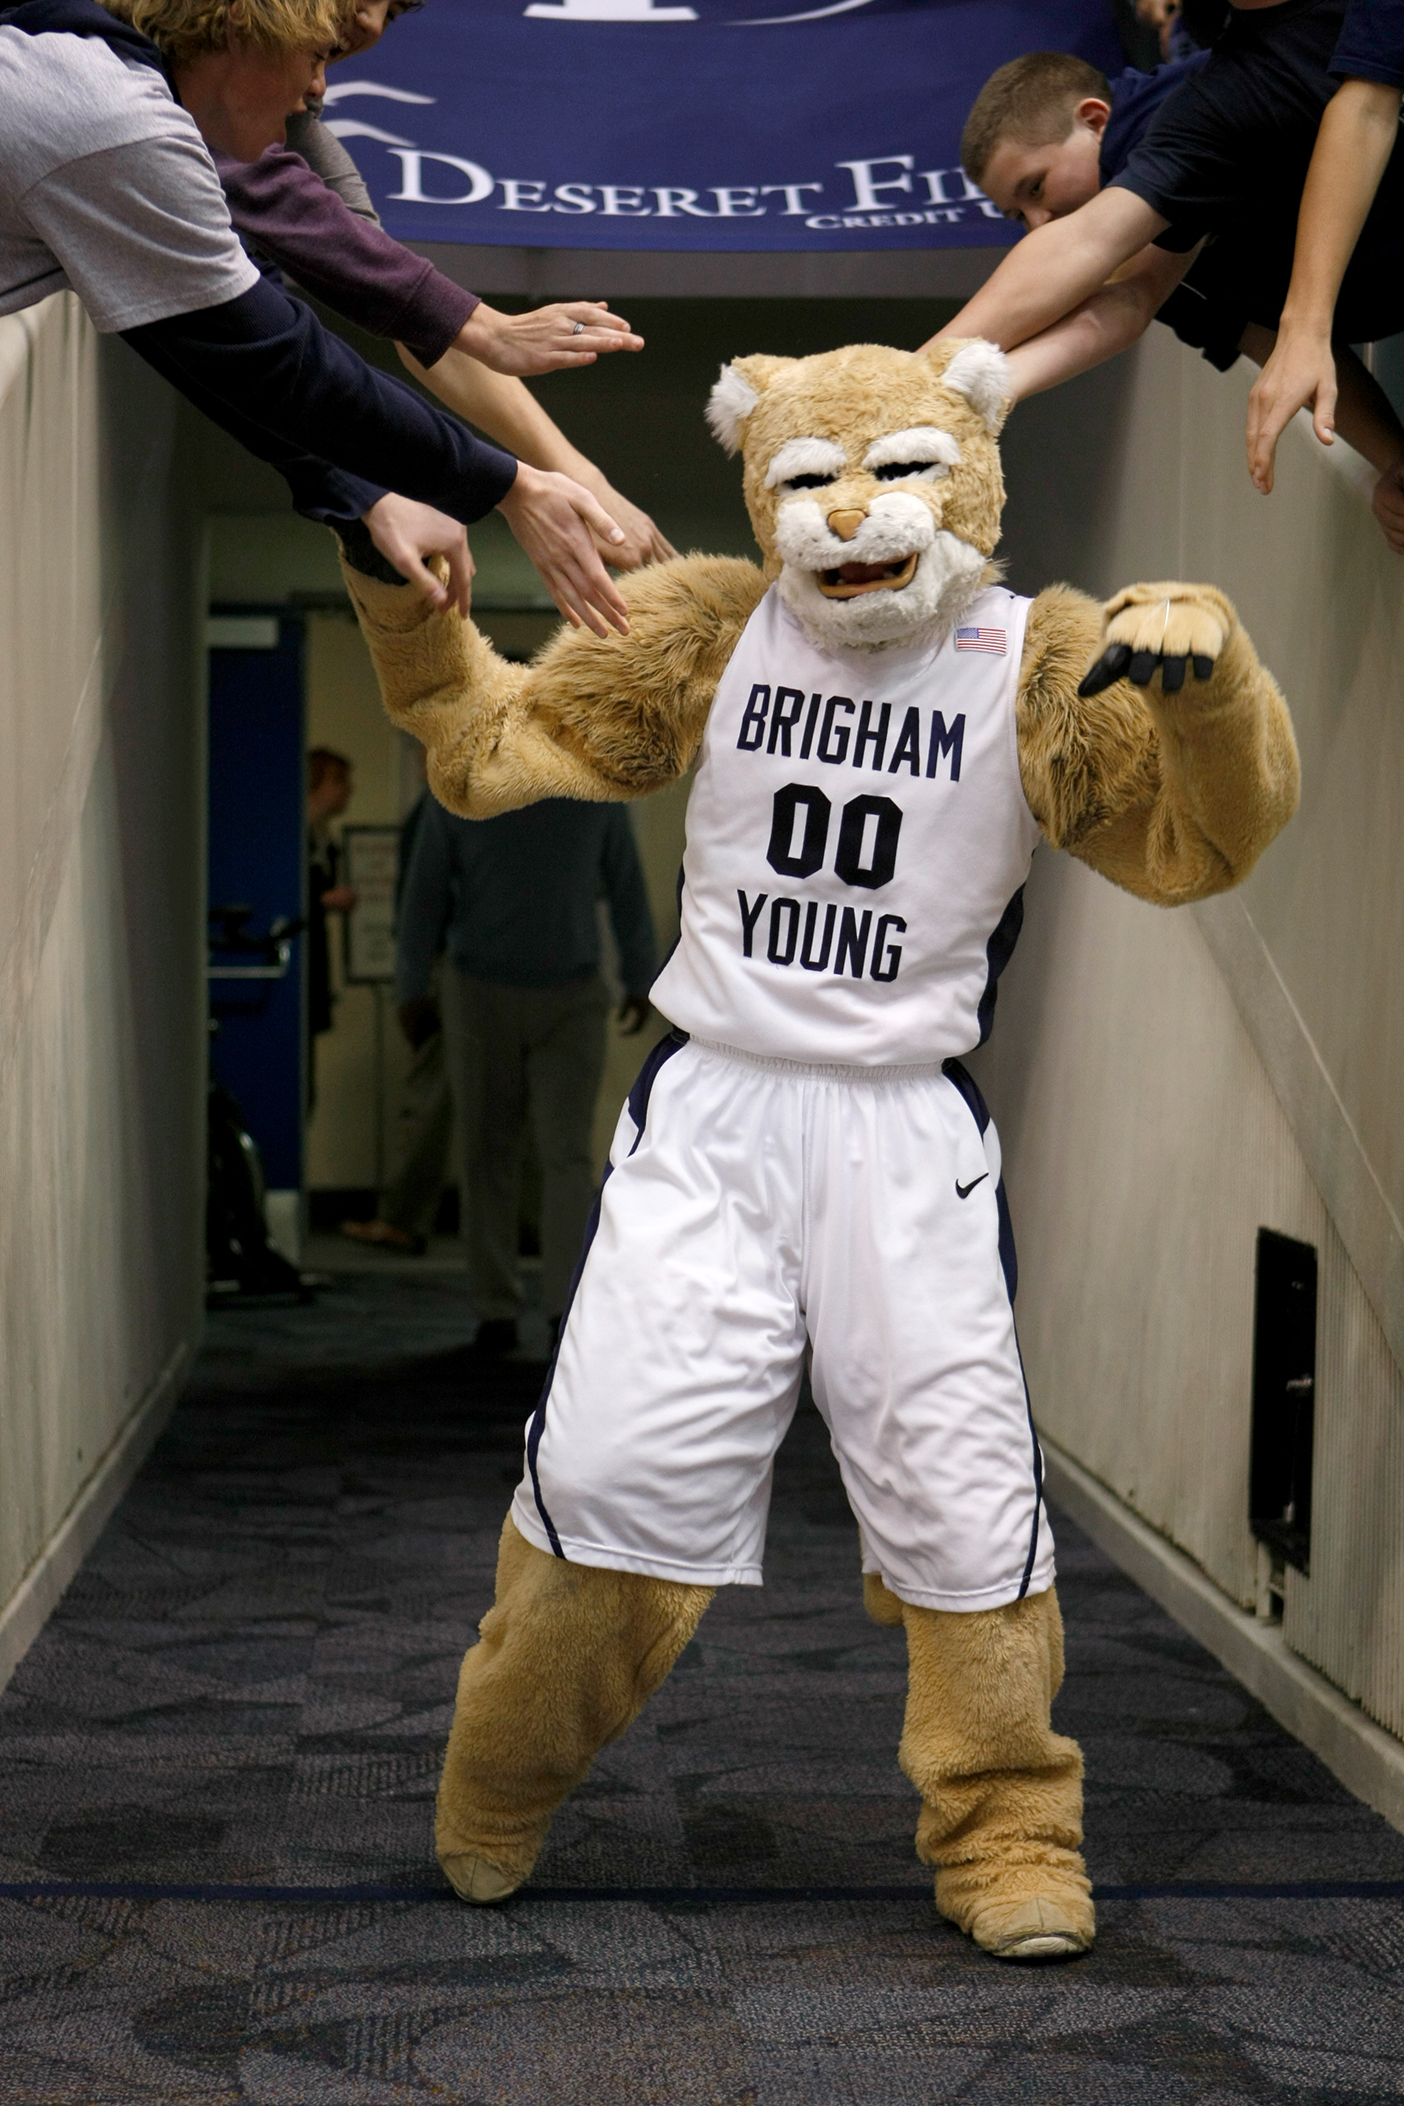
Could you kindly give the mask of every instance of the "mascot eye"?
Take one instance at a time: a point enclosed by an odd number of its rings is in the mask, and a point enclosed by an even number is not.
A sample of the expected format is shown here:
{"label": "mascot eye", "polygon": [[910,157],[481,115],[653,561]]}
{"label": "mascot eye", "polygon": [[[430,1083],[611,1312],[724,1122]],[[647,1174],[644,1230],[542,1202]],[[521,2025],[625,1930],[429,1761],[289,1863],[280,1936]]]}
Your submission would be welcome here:
{"label": "mascot eye", "polygon": [[873,470],[876,478],[887,482],[920,477],[933,481],[948,474],[949,470],[945,464],[927,460],[887,463]]}
{"label": "mascot eye", "polygon": [[834,476],[815,473],[797,475],[786,479],[782,486],[786,491],[795,491],[828,487],[834,480]]}

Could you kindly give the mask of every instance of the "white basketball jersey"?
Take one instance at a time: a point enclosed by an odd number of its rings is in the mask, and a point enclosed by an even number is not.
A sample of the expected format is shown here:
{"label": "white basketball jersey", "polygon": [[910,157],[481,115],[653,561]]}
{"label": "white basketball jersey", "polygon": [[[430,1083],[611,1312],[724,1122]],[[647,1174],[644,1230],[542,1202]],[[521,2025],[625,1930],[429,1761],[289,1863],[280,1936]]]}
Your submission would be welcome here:
{"label": "white basketball jersey", "polygon": [[937,643],[871,650],[822,650],[811,642],[772,587],[753,614],[719,683],[688,808],[679,942],[651,992],[660,1012],[693,1036],[759,1055],[810,1063],[862,1066],[927,1063],[968,1052],[988,1033],[996,979],[1017,937],[1023,887],[1039,833],[1023,792],[1017,750],[1016,693],[1028,602],[997,586],[981,593],[960,627]]}

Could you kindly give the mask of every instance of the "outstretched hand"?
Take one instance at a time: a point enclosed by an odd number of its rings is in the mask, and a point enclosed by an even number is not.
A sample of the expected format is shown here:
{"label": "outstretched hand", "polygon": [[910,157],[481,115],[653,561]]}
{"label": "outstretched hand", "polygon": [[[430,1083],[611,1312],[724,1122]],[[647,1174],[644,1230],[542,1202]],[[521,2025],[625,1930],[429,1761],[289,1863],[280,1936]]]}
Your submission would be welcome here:
{"label": "outstretched hand", "polygon": [[1078,687],[1079,697],[1091,698],[1123,678],[1138,686],[1149,687],[1158,669],[1162,694],[1171,695],[1182,691],[1189,668],[1200,683],[1209,681],[1228,635],[1227,606],[1216,593],[1212,599],[1186,596],[1194,588],[1136,586],[1109,602],[1103,650]]}
{"label": "outstretched hand", "polygon": [[[439,612],[454,606],[465,617],[469,611],[474,564],[463,525],[425,504],[388,492],[362,518],[378,551]],[[442,555],[448,566],[447,586],[429,568],[425,558]]]}
{"label": "outstretched hand", "polygon": [[609,546],[607,561],[618,570],[632,571],[650,563],[669,559],[678,553],[650,516],[603,482],[597,493],[607,514],[623,531],[625,538],[622,544]]}
{"label": "outstretched hand", "polygon": [[1335,361],[1329,340],[1312,335],[1296,336],[1283,329],[1250,394],[1247,427],[1248,466],[1254,485],[1264,495],[1273,489],[1276,446],[1284,429],[1300,408],[1311,407],[1315,435],[1325,446],[1334,443],[1338,385]]}
{"label": "outstretched hand", "polygon": [[624,531],[585,488],[565,475],[540,471],[521,461],[512,487],[498,507],[538,572],[559,611],[572,626],[586,625],[600,638],[608,637],[611,625],[622,637],[629,633],[627,605],[603,564],[595,542],[614,552],[626,542]]}
{"label": "outstretched hand", "polygon": [[518,377],[592,364],[599,355],[621,350],[638,351],[644,347],[644,340],[632,332],[626,320],[610,312],[605,302],[576,301],[549,305],[515,315],[505,314],[480,302],[459,333],[455,346],[498,373]]}

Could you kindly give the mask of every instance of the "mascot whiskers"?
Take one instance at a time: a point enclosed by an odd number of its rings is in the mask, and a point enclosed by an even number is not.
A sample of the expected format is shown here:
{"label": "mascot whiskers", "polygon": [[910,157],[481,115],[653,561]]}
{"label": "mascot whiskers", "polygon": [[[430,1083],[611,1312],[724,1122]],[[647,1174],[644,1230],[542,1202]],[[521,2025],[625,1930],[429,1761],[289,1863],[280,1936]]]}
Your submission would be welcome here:
{"label": "mascot whiskers", "polygon": [[551,796],[632,799],[698,768],[688,808],[680,939],[652,994],[672,1029],[649,1056],[619,1121],[610,1167],[500,1545],[496,1600],[463,1664],[437,1810],[439,1858],[465,1901],[500,1900],[529,1876],[557,1807],[670,1671],[719,1585],[760,1583],[771,1463],[794,1410],[806,1361],[860,1531],[866,1601],[877,1621],[906,1628],[910,1685],[899,1759],[922,1799],[915,1840],[942,1912],[994,1956],[1037,1961],[1085,1951],[1095,1931],[1081,1844],[1081,1753],[1049,1723],[1063,1664],[1051,1537],[1012,1312],[1013,1250],[996,1131],[962,1058],[989,1033],[998,976],[1018,937],[1028,861],[1041,838],[1147,900],[1173,906],[1240,882],[1296,806],[1298,765],[1287,709],[1225,597],[1209,585],[1131,585],[1102,606],[1061,585],[1022,600],[997,582],[1005,364],[993,346],[971,341],[915,355],[865,344],[802,360],[749,356],[723,369],[708,412],[716,436],[743,457],[745,494],[765,565],[693,555],[627,577],[628,637],[562,630],[529,668],[505,664],[457,613],[434,613],[407,587],[347,567],[391,717],[423,741],[434,794],[471,819]]}

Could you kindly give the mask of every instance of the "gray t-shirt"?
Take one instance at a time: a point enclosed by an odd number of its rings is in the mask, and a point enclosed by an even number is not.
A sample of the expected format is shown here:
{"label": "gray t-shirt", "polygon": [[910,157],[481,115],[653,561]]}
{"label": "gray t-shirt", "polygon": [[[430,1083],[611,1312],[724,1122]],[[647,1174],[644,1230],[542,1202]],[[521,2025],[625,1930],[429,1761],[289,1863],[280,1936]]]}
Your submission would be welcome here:
{"label": "gray t-shirt", "polygon": [[259,275],[232,230],[219,179],[197,128],[154,67],[127,60],[101,39],[54,32],[33,35],[0,26],[0,314],[18,311],[65,287],[78,293],[99,331],[112,333],[233,300],[256,283]]}

